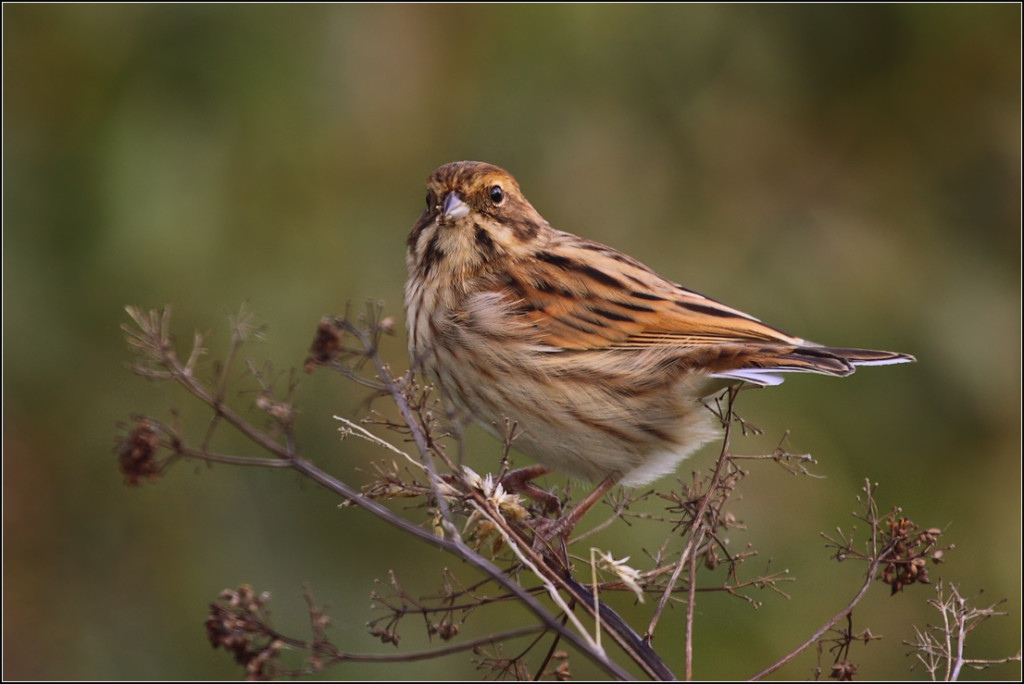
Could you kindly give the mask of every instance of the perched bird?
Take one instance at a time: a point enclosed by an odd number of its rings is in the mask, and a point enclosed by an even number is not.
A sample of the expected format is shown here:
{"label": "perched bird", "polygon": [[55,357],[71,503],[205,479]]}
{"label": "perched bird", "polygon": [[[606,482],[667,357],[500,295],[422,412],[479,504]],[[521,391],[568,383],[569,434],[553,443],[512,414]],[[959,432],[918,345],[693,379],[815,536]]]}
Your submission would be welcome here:
{"label": "perched bird", "polygon": [[776,385],[786,372],[811,372],[844,377],[862,365],[884,365],[914,361],[912,356],[895,352],[823,346],[785,333],[750,316],[665,279],[640,262],[610,247],[552,228],[528,202],[510,173],[487,163],[463,161],[439,166],[427,179],[426,207],[408,237],[405,309],[412,365],[434,383],[457,422],[474,421],[500,439],[506,418],[517,423],[522,432],[513,446],[540,463],[526,477],[550,470],[601,483],[593,496],[599,497],[614,484],[641,485],[673,471],[679,461],[719,434],[718,422],[704,401],[730,384]]}

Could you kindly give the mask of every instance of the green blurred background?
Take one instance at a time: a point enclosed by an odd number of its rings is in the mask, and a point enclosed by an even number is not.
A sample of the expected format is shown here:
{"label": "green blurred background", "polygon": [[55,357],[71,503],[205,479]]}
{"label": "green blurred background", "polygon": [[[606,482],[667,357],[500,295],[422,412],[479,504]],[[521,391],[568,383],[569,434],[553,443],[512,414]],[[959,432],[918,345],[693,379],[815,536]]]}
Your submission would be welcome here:
{"label": "green blurred background", "polygon": [[[470,577],[453,559],[407,538],[290,474],[181,464],[152,486],[124,487],[112,450],[117,424],[135,411],[202,426],[203,412],[180,391],[132,377],[120,328],[127,303],[155,309],[172,302],[178,338],[213,330],[205,371],[225,352],[224,310],[248,301],[270,328],[245,354],[287,368],[301,365],[319,317],[373,297],[401,321],[405,236],[421,209],[425,176],[442,162],[483,159],[511,170],[532,202],[554,226],[617,246],[673,279],[794,333],[830,344],[898,349],[918,355],[917,365],[864,370],[847,380],[795,376],[781,388],[744,394],[739,412],[766,432],[762,439],[737,441],[739,453],[768,451],[789,428],[791,451],[814,453],[823,480],[792,477],[771,466],[754,467],[732,509],[750,528],[733,533],[737,550],[753,541],[760,553],[742,572],[790,569],[789,600],[764,592],[760,611],[725,595],[701,595],[698,605],[695,676],[705,678],[747,677],[796,645],[853,595],[863,567],[829,560],[818,532],[849,526],[864,477],[877,481],[882,508],[898,504],[921,526],[948,528],[948,562],[931,570],[986,605],[1004,597],[1008,616],[988,622],[968,643],[968,657],[996,658],[1019,649],[1021,575],[1020,9],[1019,5],[843,6],[4,6],[3,306],[4,677],[21,679],[144,679],[237,678],[242,671],[205,642],[205,606],[223,588],[247,582],[274,595],[270,607],[280,629],[304,634],[303,583],[334,618],[334,643],[355,652],[390,652],[366,633],[373,579],[394,568],[414,596],[437,591],[444,565]],[[853,653],[863,678],[926,678],[900,643],[939,615],[924,605],[932,590],[917,585],[895,598],[879,583],[853,622],[886,638]],[[302,377],[298,431],[305,452],[354,484],[378,450],[338,441],[332,414],[360,417],[362,393],[323,373]],[[337,678],[478,678],[467,656],[410,665],[349,665],[329,671]],[[639,563],[665,530],[616,526],[594,542]],[[654,646],[682,673],[681,609],[665,617]],[[477,469],[494,468],[499,445],[473,430],[467,448]],[[473,617],[480,631],[514,624],[522,613],[507,607]],[[403,649],[427,648],[422,622],[410,617],[400,628]],[[400,326],[384,353],[397,369],[406,366]],[[778,675],[806,679],[816,664],[812,653]],[[714,461],[709,447],[679,469],[682,477]],[[637,625],[647,620],[624,596],[616,604]],[[1019,664],[988,672],[989,676],[1019,680]],[[601,674],[575,657],[578,676]],[[226,439],[224,448],[252,454],[246,444]]]}

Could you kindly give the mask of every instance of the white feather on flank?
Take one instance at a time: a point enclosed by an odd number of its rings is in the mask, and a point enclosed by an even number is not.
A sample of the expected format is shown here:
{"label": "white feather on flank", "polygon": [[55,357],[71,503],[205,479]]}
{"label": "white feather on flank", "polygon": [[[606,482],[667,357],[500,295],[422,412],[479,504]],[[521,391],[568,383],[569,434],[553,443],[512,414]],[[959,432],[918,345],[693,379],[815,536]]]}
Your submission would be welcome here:
{"label": "white feather on flank", "polygon": [[773,386],[781,384],[785,379],[776,373],[781,372],[793,372],[791,371],[780,371],[778,370],[770,371],[758,369],[738,369],[725,372],[716,373],[709,376],[715,378],[739,380],[763,386]]}

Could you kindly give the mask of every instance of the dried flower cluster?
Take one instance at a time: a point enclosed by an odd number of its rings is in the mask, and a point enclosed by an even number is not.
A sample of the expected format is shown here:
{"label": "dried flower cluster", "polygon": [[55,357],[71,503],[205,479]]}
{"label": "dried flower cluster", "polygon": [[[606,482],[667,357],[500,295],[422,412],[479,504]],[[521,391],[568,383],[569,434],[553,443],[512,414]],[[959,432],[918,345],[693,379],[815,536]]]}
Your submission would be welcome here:
{"label": "dried flower cluster", "polygon": [[141,417],[136,419],[126,434],[118,440],[116,450],[119,457],[119,467],[127,485],[137,486],[144,480],[153,482],[162,471],[163,465],[157,457],[157,452],[160,447],[160,437],[158,429],[151,421]]}
{"label": "dried flower cluster", "polygon": [[942,533],[938,528],[919,530],[913,522],[903,517],[887,521],[892,554],[886,558],[886,564],[881,573],[880,578],[883,582],[891,586],[893,594],[916,582],[928,584],[929,580],[926,566],[929,561],[935,564],[942,562],[944,548],[936,548],[937,540]]}
{"label": "dried flower cluster", "polygon": [[247,680],[271,680],[275,674],[274,663],[284,645],[283,641],[272,636],[267,626],[267,617],[263,609],[269,598],[269,593],[256,594],[249,585],[242,585],[236,590],[222,590],[219,601],[210,604],[210,612],[206,620],[207,637],[214,648],[222,648],[232,653],[236,662],[243,666]]}

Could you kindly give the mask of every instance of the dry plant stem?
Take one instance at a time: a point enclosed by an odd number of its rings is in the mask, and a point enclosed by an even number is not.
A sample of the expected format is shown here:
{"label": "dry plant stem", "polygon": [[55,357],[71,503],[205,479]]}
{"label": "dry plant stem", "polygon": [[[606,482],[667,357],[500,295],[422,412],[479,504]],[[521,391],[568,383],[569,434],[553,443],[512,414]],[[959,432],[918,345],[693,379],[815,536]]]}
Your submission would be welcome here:
{"label": "dry plant stem", "polygon": [[946,589],[941,580],[935,589],[937,597],[928,601],[929,605],[938,610],[942,616],[942,626],[929,625],[925,631],[914,627],[917,638],[915,642],[902,642],[915,649],[911,652],[926,669],[933,681],[940,680],[939,669],[943,669],[941,681],[958,681],[964,665],[981,671],[991,666],[1022,660],[1019,649],[1015,655],[997,659],[973,659],[965,657],[964,652],[966,639],[970,633],[991,617],[1005,614],[994,610],[1002,601],[985,608],[975,608],[961,596],[956,585],[950,584]]}
{"label": "dry plant stem", "polygon": [[[445,534],[449,538],[461,544],[461,538],[453,521],[444,496],[441,495],[440,480],[433,463],[427,443],[422,431],[412,428],[417,424],[413,413],[400,389],[396,386],[387,367],[376,353],[371,353],[371,358],[374,364],[377,376],[383,385],[386,392],[392,397],[403,419],[410,428],[421,461],[427,472],[444,525]],[[352,333],[368,353],[375,348],[362,330],[345,320],[341,323],[351,335]]]}
{"label": "dry plant stem", "polygon": [[710,500],[716,489],[728,455],[734,402],[739,390],[738,386],[729,387],[724,426],[724,434],[722,447],[715,471],[694,517],[688,542],[676,565],[656,608],[647,629],[647,639],[651,638],[662,613],[671,597],[674,588],[684,566],[689,565],[689,581],[685,633],[685,653],[686,681],[692,680],[692,633],[696,586],[695,576],[697,555],[706,531],[704,519]]}
{"label": "dry plant stem", "polygon": [[[619,647],[651,677],[657,680],[675,680],[674,675],[655,652],[613,611],[604,604],[595,605],[588,589],[574,580],[567,573],[563,575],[555,569],[517,532],[510,527],[503,517],[497,514],[489,503],[479,492],[474,490],[471,494],[474,503],[508,540],[519,540],[514,550],[531,564],[541,579],[567,592],[597,621],[600,610],[601,624]],[[558,633],[565,637],[566,630]]]}
{"label": "dry plant stem", "polygon": [[[717,488],[724,465],[728,457],[734,401],[739,391],[737,385],[729,388],[725,430],[721,452],[712,478],[705,495],[702,499],[695,517],[695,529],[691,529],[688,588],[688,597],[685,624],[685,676],[687,681],[692,681],[693,653],[693,619],[695,607],[696,577],[696,560],[706,532],[704,517],[711,498]],[[659,605],[660,610],[665,603],[670,592],[666,591]],[[673,575],[673,583],[669,587],[673,585],[677,575]]]}
{"label": "dry plant stem", "polygon": [[279,468],[292,468],[292,463],[288,460],[266,458],[237,456],[225,454],[219,454],[204,450],[181,446],[177,450],[182,456],[231,465],[254,467]]}
{"label": "dry plant stem", "polygon": [[[946,664],[946,681],[957,681],[963,662],[963,650],[965,638],[964,627],[964,622],[961,620],[957,620],[957,643],[956,656],[954,660],[956,663],[951,672],[951,664],[948,658]],[[952,630],[949,623],[949,615],[947,611],[942,611],[942,614],[945,627],[944,631],[946,644],[946,653],[952,653],[951,644],[951,638]],[[962,611],[962,599],[958,608]]]}
{"label": "dry plant stem", "polygon": [[[275,455],[292,468],[329,490],[338,494],[417,539],[449,551],[494,580],[517,598],[549,629],[559,634],[607,673],[620,680],[631,679],[630,675],[606,655],[592,648],[576,634],[568,630],[531,595],[494,565],[468,547],[458,536],[440,538],[394,514],[387,508],[369,499],[300,456],[289,438],[287,447],[275,441],[243,419],[194,377],[192,370],[181,363],[171,344],[167,321],[169,314],[165,311],[159,330],[136,317],[137,322],[159,353],[158,361],[167,371],[166,376],[147,373],[152,377],[164,377],[174,380],[261,448]],[[388,389],[411,427],[416,425],[408,405],[401,393],[394,385],[382,362],[373,354],[378,374],[388,379]],[[430,469],[432,483],[437,484],[424,437],[418,430],[412,429],[421,456]],[[368,344],[366,337],[356,330],[361,343]],[[197,457],[206,458],[205,452],[191,452]],[[146,369],[140,368],[142,374],[147,375]],[[438,501],[443,502],[443,497],[438,495]]]}
{"label": "dry plant stem", "polygon": [[591,641],[584,627],[558,592],[559,588],[553,580],[558,577],[558,573],[552,572],[550,568],[544,565],[544,558],[536,554],[525,554],[526,545],[516,543],[511,530],[508,526],[498,524],[496,512],[488,507],[483,507],[480,501],[474,499],[473,503],[476,507],[478,512],[487,518],[497,529],[504,539],[510,550],[517,556],[524,567],[541,579],[551,600],[562,610],[562,614],[568,618],[579,633],[585,635],[590,645],[598,651],[603,653],[603,649],[600,644],[599,636]]}
{"label": "dry plant stem", "polygon": [[280,640],[296,648],[315,652],[334,661],[342,661],[376,663],[412,662],[432,659],[474,649],[479,646],[516,638],[545,630],[543,625],[532,625],[501,633],[497,633],[462,643],[439,648],[416,652],[387,654],[360,654],[343,652],[314,643],[305,642],[288,637],[268,629],[267,633],[272,637]]}
{"label": "dry plant stem", "polygon": [[862,599],[869,589],[881,564],[893,551],[890,545],[879,552],[877,521],[873,521],[871,526],[872,534],[872,555],[873,559],[866,573],[865,580],[860,589],[850,602],[838,613],[821,627],[798,647],[775,663],[751,677],[749,681],[756,681],[774,672],[789,662],[813,644],[831,629],[836,624],[850,614],[854,608]]}

